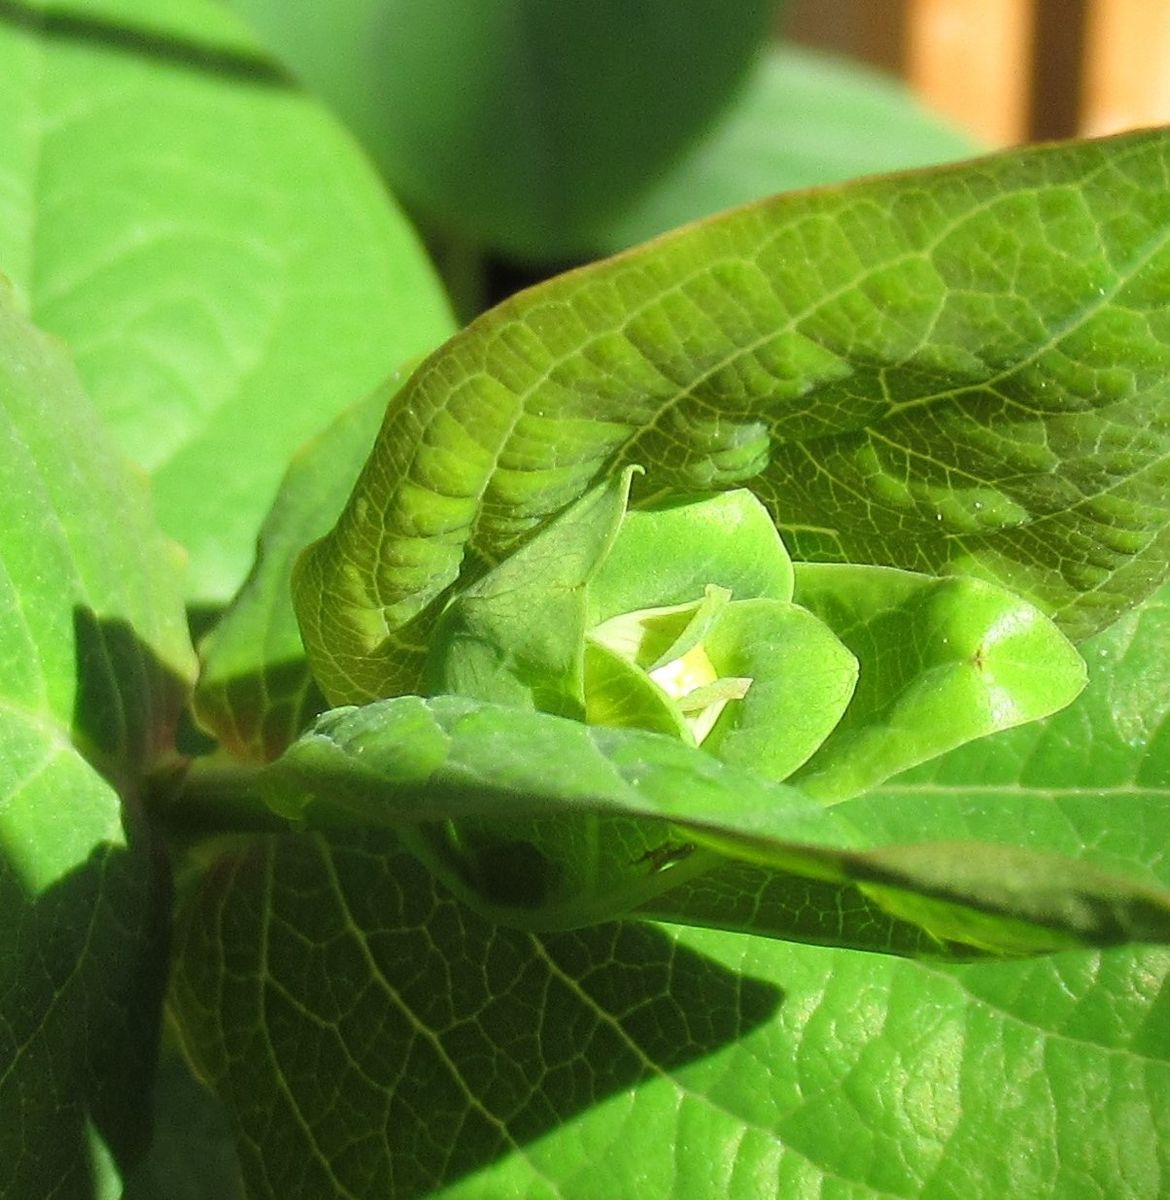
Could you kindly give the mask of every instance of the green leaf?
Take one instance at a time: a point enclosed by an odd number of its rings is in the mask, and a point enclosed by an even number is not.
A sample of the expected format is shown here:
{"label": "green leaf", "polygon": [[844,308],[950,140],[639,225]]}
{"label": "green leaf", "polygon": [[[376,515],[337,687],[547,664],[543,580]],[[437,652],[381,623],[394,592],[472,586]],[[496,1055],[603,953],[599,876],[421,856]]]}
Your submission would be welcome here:
{"label": "green leaf", "polygon": [[180,598],[178,556],[156,528],[142,481],[113,450],[62,348],[23,319],[8,288],[0,287],[0,555],[0,621],[5,633],[0,669],[0,1035],[0,1194],[26,1198],[87,1194],[91,1181],[116,1177],[109,1154],[124,1165],[145,1149],[147,1111],[142,1099],[153,1071],[166,960],[169,884],[141,815],[141,774],[172,752],[175,723],[194,665]]}
{"label": "green leaf", "polygon": [[640,730],[589,725],[543,713],[519,710],[458,696],[406,696],[326,713],[259,777],[266,801],[284,817],[323,829],[349,824],[396,827],[489,814],[501,817],[608,813],[711,824],[749,834],[777,829],[827,845],[850,845],[851,828],[834,812],[788,787],[731,767],[676,740]]}
{"label": "green leaf", "polygon": [[194,710],[200,723],[212,732],[229,755],[245,761],[271,761],[327,706],[309,671],[291,598],[291,578],[295,558],[308,543],[327,532],[340,512],[374,440],[386,405],[386,391],[402,380],[392,377],[388,384],[346,410],[296,454],[284,476],[272,508],[260,530],[256,560],[243,586],[219,621],[200,645],[201,669],[194,697]]}
{"label": "green leaf", "polygon": [[[1158,869],[1170,819],[1170,686],[1163,648],[1170,645],[1170,596],[1165,591],[1084,647],[1093,673],[1088,688],[1069,708],[1046,719],[958,749],[839,806],[872,845],[883,846],[878,872],[917,859],[925,867],[926,842],[934,865],[917,874],[918,888],[910,907],[932,892],[941,901],[951,884],[1001,892],[1000,907],[1017,878],[1031,869],[1053,870],[1056,884],[1063,868],[1041,859],[1054,851],[1131,881],[1132,920],[1145,921],[1140,891],[1166,878]],[[764,930],[791,927],[794,913],[809,907],[808,884],[780,881],[743,863],[683,884],[668,897],[678,919],[720,924],[741,921]],[[1089,906],[1103,929],[1117,892],[1085,868],[1068,879],[1062,904]],[[957,940],[978,939],[974,926],[959,930],[955,911],[913,912],[904,899],[866,887],[866,893],[910,920],[922,920]],[[1055,895],[1041,886],[1021,905],[1022,892],[1005,903],[1022,914],[1031,906],[1038,917]],[[1036,933],[1020,927],[1021,950]],[[996,937],[1011,938],[1011,930],[997,921]],[[642,910],[653,916],[662,906],[651,902]],[[818,927],[812,923],[804,938],[815,939]],[[1023,849],[1042,858],[1014,858]],[[865,868],[859,864],[852,877],[861,881]]]}
{"label": "green leaf", "polygon": [[[704,829],[721,851],[760,832],[784,845],[785,863],[841,879],[836,848],[855,843],[852,829],[836,815],[789,788],[732,768],[680,741],[636,729],[596,726],[451,696],[427,700],[405,697],[328,713],[261,775],[261,792],[270,806],[286,817],[316,829],[367,827],[395,829],[457,896],[493,919],[531,929],[574,928],[623,915],[691,874],[711,868],[710,856],[689,854],[688,839]],[[676,864],[672,846],[684,850]]]}
{"label": "green leaf", "polygon": [[[921,925],[934,939],[939,954],[978,948],[1001,953],[1035,953],[1081,944],[1170,940],[1170,893],[1105,874],[1079,871],[1073,862],[1027,851],[943,842],[864,848],[849,824],[798,791],[731,767],[680,741],[639,730],[586,726],[575,721],[445,695],[429,701],[410,696],[328,713],[261,776],[261,793],[277,812],[321,830],[355,825],[399,829],[405,841],[460,899],[497,921],[532,929],[573,928],[648,909],[656,916],[740,928],[727,914],[742,908],[743,895],[700,906],[688,895],[675,910],[672,890],[686,881],[701,894],[709,871],[725,881],[742,877],[721,859],[746,860],[768,871],[838,884],[843,907],[857,907],[857,891],[888,913]],[[787,928],[755,917],[745,923],[751,931],[785,937]],[[774,881],[746,877],[742,891],[754,895]],[[884,948],[887,931],[877,921],[869,948]]]}
{"label": "green leaf", "polygon": [[[499,1194],[594,1200],[597,1194],[779,1200],[801,1194],[881,1198],[995,1200],[1015,1195],[1058,1200],[1093,1192],[1117,1200],[1161,1200],[1170,1168],[1170,952],[1161,946],[1069,951],[1035,960],[957,966],[784,943],[709,930],[618,924],[560,935],[517,935],[457,905],[393,842],[368,834],[346,839],[281,838],[223,859],[182,914],[174,999],[193,1053],[232,1109],[252,1194],[277,1200],[393,1194],[459,1200]],[[1170,885],[1170,593],[1162,592],[1083,647],[1092,672],[1086,691],[1061,714],[966,746],[838,807],[872,844],[962,838],[1063,854],[1157,887]],[[754,895],[740,893],[745,913],[783,904],[811,936],[873,934],[882,910],[861,901],[840,908],[841,889],[791,879]],[[889,948],[914,954],[913,928],[886,917]]]}
{"label": "green leaf", "polygon": [[[588,581],[616,537],[626,508],[631,472],[627,471],[589,492],[550,523],[546,530],[452,600],[434,629],[424,682],[428,693],[452,693],[581,719],[584,715],[583,661]],[[407,690],[410,681],[389,680],[382,686],[390,692]]]}
{"label": "green leaf", "polygon": [[658,672],[674,661],[682,659],[698,648],[727,610],[731,597],[730,589],[707,583],[702,598],[684,604],[642,608],[613,617],[589,630],[591,640],[627,657],[647,672]]}
{"label": "green leaf", "polygon": [[748,490],[739,489],[708,497],[678,497],[627,512],[615,542],[590,580],[587,622],[591,627],[619,614],[645,608],[687,604],[699,598],[705,585],[714,584],[731,592],[733,598],[764,597],[786,602],[793,597],[793,565],[768,513]]}
{"label": "green leaf", "polygon": [[781,191],[841,181],[880,172],[926,166],[973,155],[981,148],[963,133],[944,124],[897,81],[856,63],[837,60],[797,46],[771,46],[753,65],[732,102],[674,165],[597,233],[593,249],[608,252],[623,249],[693,220]]}
{"label": "green leaf", "polygon": [[[196,1059],[234,1111],[249,1185],[257,1196],[596,1195],[598,1154],[613,1185],[626,1193],[660,1157],[675,1193],[785,1197],[794,1183],[846,1178],[857,1196],[930,1195],[928,1180],[940,1163],[977,1198],[1011,1194],[1013,1181],[1039,1182],[1023,1163],[1006,1176],[991,1148],[1026,1118],[1032,1153],[1050,1159],[1070,1139],[1079,1168],[1122,1185],[1115,1194],[1156,1200],[1159,1174],[1142,1159],[1135,1177],[1113,1161],[1098,1121],[1114,1136],[1167,1121],[1165,1022],[1155,999],[1169,963],[1161,953],[1067,954],[1033,968],[996,966],[997,976],[961,973],[693,931],[659,942],[660,932],[626,924],[537,937],[493,926],[451,903],[413,862],[368,838],[327,845],[289,838],[225,860],[184,919],[175,997]],[[765,1000],[756,976],[776,987],[773,1003],[743,1006],[723,993],[725,968],[740,974],[733,994]],[[1072,1083],[1078,1073],[1100,1098],[1088,1111]],[[1058,1198],[1061,1185],[1046,1183],[1028,1194]],[[338,1122],[331,1098],[345,1095],[347,1120]],[[1051,1094],[1043,1076],[1046,1048],[1053,1073]],[[866,1118],[893,1109],[875,1129]],[[1036,1105],[1038,1088],[1053,1105]]]}
{"label": "green leaf", "polygon": [[667,734],[689,744],[695,744],[695,736],[679,705],[648,677],[645,671],[628,658],[590,639],[584,646],[583,665],[585,688],[585,719],[589,724],[640,729]]}
{"label": "green leaf", "polygon": [[[782,943],[707,930],[615,925],[556,935],[529,936],[488,924],[447,899],[411,858],[373,835],[342,840],[284,838],[223,859],[182,916],[175,999],[192,1052],[233,1108],[251,1191],[260,1198],[415,1196],[460,1200],[489,1195],[594,1200],[602,1170],[606,1195],[658,1194],[781,1200],[792,1195],[1059,1200],[1086,1193],[1124,1200],[1161,1200],[1170,1168],[1170,952],[1160,946],[1070,951],[1039,959],[956,966]],[[1063,713],[959,750],[840,807],[877,842],[960,836],[1059,852],[1154,885],[1170,886],[1170,595],[1160,595],[1085,646],[1093,675],[1084,694]],[[762,893],[754,901],[804,905],[810,926],[828,896],[812,886]],[[825,927],[858,929],[865,912],[827,904],[819,913]]]}
{"label": "green leaf", "polygon": [[83,380],[122,448],[151,473],[162,524],[191,554],[188,597],[199,604],[221,604],[235,591],[248,568],[258,527],[292,450],[412,355],[428,350],[453,328],[442,297],[418,242],[344,132],[276,72],[236,20],[212,0],[89,0],[81,6],[8,3],[0,16],[0,261],[38,324],[70,342]]}
{"label": "green leaf", "polygon": [[644,492],[717,490],[752,482],[799,559],[871,563],[988,578],[1034,600],[1076,639],[1104,626],[1157,585],[1170,563],[1167,503],[1170,466],[1162,417],[1170,368],[1162,303],[1170,274],[1170,195],[1165,186],[1170,132],[1150,131],[1109,139],[1019,150],[963,165],[782,197],[693,226],[614,260],[550,281],[489,312],[429,359],[399,393],[349,504],[332,533],[302,557],[296,578],[298,614],[313,670],[333,703],[370,699],[438,597],[458,579],[467,551],[495,560],[623,462],[645,465]]}
{"label": "green leaf", "polygon": [[[544,938],[495,926],[458,905],[387,836],[324,841],[314,837],[272,839],[223,859],[181,919],[173,999],[190,1052],[233,1113],[249,1197],[310,1198],[434,1197],[461,1185],[476,1194],[553,1196],[575,1176],[570,1193],[596,1196],[598,1162],[619,1187],[629,1163],[595,1158],[589,1148],[547,1157],[538,1142],[600,1114],[597,1132],[607,1144],[625,1123],[615,1110],[637,1084],[676,1090],[669,1072],[693,1067],[769,1020],[784,1000],[779,991],[687,951],[650,926],[603,926]],[[672,1125],[664,1095],[639,1136],[643,1172],[668,1179],[672,1146],[656,1142]],[[496,1177],[494,1168],[515,1156],[521,1170]]]}
{"label": "green leaf", "polygon": [[745,695],[722,710],[702,748],[727,763],[779,780],[786,779],[815,753],[851,706],[859,663],[828,626],[802,606],[763,599],[752,599],[730,604],[703,644],[718,677],[751,679]]}
{"label": "green leaf", "polygon": [[1165,587],[1149,601],[1082,647],[1091,672],[1088,686],[1073,706],[1042,721],[951,752],[839,806],[873,838],[898,839],[911,827],[926,839],[941,837],[985,838],[1010,846],[1078,855],[1098,869],[1125,873],[1137,883],[1156,883],[1165,877],[1162,861],[1170,809],[1170,592]]}
{"label": "green leaf", "polygon": [[795,597],[827,624],[862,663],[858,688],[842,720],[795,777],[803,789],[829,803],[860,793],[892,775],[971,740],[1048,716],[1073,701],[1085,684],[1085,662],[1058,629],[1033,606],[1001,588],[969,578],[934,579],[888,568],[825,564],[799,564]]}
{"label": "green leaf", "polygon": [[554,8],[537,0],[447,0],[441,7],[400,0],[352,0],[324,5],[282,3],[278,0],[231,0],[301,78],[333,105],[364,143],[397,193],[436,224],[504,252],[530,258],[559,259],[594,250],[593,228],[655,179],[722,108],[769,30],[775,0],[692,0],[684,7],[667,0],[562,0]]}

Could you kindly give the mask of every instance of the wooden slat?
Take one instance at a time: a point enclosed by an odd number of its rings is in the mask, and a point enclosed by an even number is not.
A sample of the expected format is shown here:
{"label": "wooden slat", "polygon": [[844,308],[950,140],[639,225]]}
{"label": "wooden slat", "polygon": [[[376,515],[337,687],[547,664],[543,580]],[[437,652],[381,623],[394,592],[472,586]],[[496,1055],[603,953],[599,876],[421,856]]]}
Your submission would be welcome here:
{"label": "wooden slat", "polygon": [[908,0],[906,74],[912,87],[928,105],[992,144],[1010,144],[1024,140],[1028,130],[1031,68],[1032,0]]}
{"label": "wooden slat", "polygon": [[1085,45],[1084,81],[1081,132],[1089,137],[1147,125],[1170,123],[1170,4],[1165,0],[1090,0]]}

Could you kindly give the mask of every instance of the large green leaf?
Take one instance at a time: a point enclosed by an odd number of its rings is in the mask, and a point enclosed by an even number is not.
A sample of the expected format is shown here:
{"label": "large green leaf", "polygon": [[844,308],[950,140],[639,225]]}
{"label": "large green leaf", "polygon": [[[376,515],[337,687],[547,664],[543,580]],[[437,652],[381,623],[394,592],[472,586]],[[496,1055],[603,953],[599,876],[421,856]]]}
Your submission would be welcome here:
{"label": "large green leaf", "polygon": [[[598,1195],[776,1197],[809,1194],[876,1200],[880,1197],[1057,1200],[1088,1194],[1131,1200],[1160,1200],[1170,1168],[1170,953],[1159,947],[1067,952],[1035,961],[946,966],[699,930],[645,930],[617,924],[571,934],[524,935],[486,924],[438,892],[418,866],[382,840],[288,838],[224,858],[184,913],[175,997],[192,1053],[233,1108],[250,1184],[256,1197],[542,1197],[589,1200]],[[1170,598],[1159,597],[1086,646],[1093,679],[1066,713],[953,753],[944,762],[843,806],[854,823],[884,841],[942,834],[1065,852],[1096,868],[1125,870],[1144,882],[1170,885],[1165,849],[1170,831]],[[759,895],[757,903],[818,903],[816,891]],[[727,993],[725,971],[737,974],[740,990]],[[828,927],[849,916],[824,909]]]}
{"label": "large green leaf", "polygon": [[143,1150],[166,959],[169,886],[141,817],[141,773],[166,757],[193,664],[179,593],[179,555],[155,527],[142,481],[113,450],[61,347],[26,323],[7,288],[0,288],[0,627],[0,912],[0,1194],[27,1199],[87,1195],[91,1174],[106,1171],[103,1144],[123,1163]]}
{"label": "large green leaf", "polygon": [[[597,1196],[599,1164],[616,1181],[629,1169],[606,1152],[622,1128],[631,1086],[676,1090],[669,1073],[720,1049],[770,1018],[784,999],[778,990],[687,951],[650,926],[605,925],[544,938],[494,926],[452,901],[412,857],[396,851],[392,838],[367,836],[327,844],[313,837],[275,838],[221,860],[185,914],[173,997],[193,1059],[227,1102],[235,1121],[249,1196],[299,1200],[430,1197],[465,1175],[480,1195],[554,1195],[575,1176],[575,1193]],[[639,1136],[642,1177],[653,1180],[671,1159],[671,1095],[661,1095]],[[595,1123],[595,1152],[582,1145],[568,1158],[539,1146],[583,1119]],[[515,1154],[528,1170],[495,1181],[492,1165]]]}
{"label": "large green leaf", "polygon": [[867,174],[925,166],[969,156],[981,149],[971,139],[943,123],[899,83],[870,69],[794,46],[772,46],[756,61],[730,105],[674,165],[597,233],[592,248],[613,253],[688,222],[773,193],[855,178]]}
{"label": "large green leaf", "polygon": [[334,414],[369,391],[407,357],[429,349],[451,331],[450,319],[432,273],[411,231],[345,133],[262,58],[239,22],[213,0],[92,0],[27,4],[17,1],[0,7],[0,268],[12,278],[37,323],[71,342],[83,380],[122,447],[152,474],[162,526],[191,553],[188,597],[201,603],[221,603],[238,587],[250,561],[255,534],[291,452]]}
{"label": "large green leaf", "polygon": [[719,217],[520,295],[481,318],[429,358],[397,395],[369,463],[335,529],[300,561],[297,611],[317,678],[335,704],[409,689],[436,599],[459,578],[467,551],[498,557],[622,462],[645,465],[644,491],[718,489],[747,482],[768,503],[796,558],[884,564],[936,573],[959,571],[990,578],[1035,600],[1077,638],[1103,626],[1157,585],[1169,562],[1166,398],[1170,359],[1164,301],[1170,284],[1170,132],[1150,131],[1105,140],[1027,149],[956,166],[784,196]]}
{"label": "large green leaf", "polygon": [[592,230],[659,175],[723,106],[768,30],[775,0],[692,0],[684,6],[668,0],[543,0],[451,0],[422,4],[409,0],[231,0],[232,6],[250,19],[276,53],[337,109],[363,141],[397,192],[437,224],[498,250],[548,260],[594,251]]}

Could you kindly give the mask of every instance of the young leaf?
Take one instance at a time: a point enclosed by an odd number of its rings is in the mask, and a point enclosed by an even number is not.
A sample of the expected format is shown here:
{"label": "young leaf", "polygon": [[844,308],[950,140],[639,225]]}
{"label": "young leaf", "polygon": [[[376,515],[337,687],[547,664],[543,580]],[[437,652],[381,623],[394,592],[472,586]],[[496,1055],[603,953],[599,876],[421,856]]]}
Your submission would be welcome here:
{"label": "young leaf", "polygon": [[859,686],[841,722],[795,776],[801,788],[829,803],[857,794],[896,773],[971,740],[1042,718],[1068,705],[1085,684],[1085,662],[1056,626],[1037,609],[1006,590],[971,578],[937,579],[888,568],[829,564],[799,564],[795,597],[830,627],[861,663]]}
{"label": "young leaf", "polygon": [[626,471],[589,492],[559,516],[536,538],[456,597],[442,615],[432,634],[424,685],[428,693],[450,693],[579,718],[584,716],[583,652],[586,623],[588,581],[614,541],[626,509],[631,473]]}
{"label": "young leaf", "polygon": [[191,554],[187,596],[199,604],[221,605],[237,589],[250,563],[256,532],[291,453],[335,414],[370,390],[405,359],[435,345],[453,329],[443,297],[417,239],[347,135],[272,66],[239,21],[213,0],[90,0],[79,6],[6,4],[0,14],[0,262],[40,326],[66,339],[75,351],[81,377],[122,448],[152,474],[162,527]]}
{"label": "young leaf", "polygon": [[[897,918],[921,925],[945,954],[953,942],[998,953],[1030,953],[1128,940],[1170,941],[1170,892],[1128,884],[1123,878],[1077,871],[1075,864],[1050,856],[974,844],[959,848],[946,844],[863,847],[848,824],[797,791],[729,767],[672,738],[628,729],[600,727],[450,696],[426,700],[404,697],[328,714],[261,776],[268,804],[289,817],[326,829],[352,825],[395,828],[456,895],[494,920],[533,929],[573,928],[647,909],[660,918],[720,923],[718,905],[672,904],[672,890],[685,881],[702,894],[704,875],[725,865],[710,855],[694,853],[693,842],[723,858],[751,862],[771,871],[839,884],[843,907],[858,907],[857,892]],[[747,925],[754,932],[785,936],[785,929],[756,918]],[[870,948],[881,949],[889,931],[877,921]],[[744,884],[753,894],[771,883],[756,876]]]}
{"label": "young leaf", "polygon": [[632,660],[591,639],[585,643],[583,661],[585,688],[585,719],[589,724],[640,729],[667,734],[689,744],[696,744],[696,736],[678,704],[638,666]]}
{"label": "young leaf", "polygon": [[793,565],[769,515],[749,490],[738,489],[707,497],[684,497],[628,511],[612,547],[590,579],[587,624],[591,627],[620,614],[640,609],[691,603],[702,596],[704,585],[713,584],[729,591],[734,598],[763,597],[785,602],[793,598]]}
{"label": "young leaf", "polygon": [[415,622],[458,577],[468,550],[497,559],[621,462],[644,464],[646,493],[726,488],[752,481],[798,557],[984,576],[1032,599],[1075,638],[1106,625],[1156,586],[1170,563],[1164,406],[1170,351],[1158,332],[1170,264],[1169,132],[1148,131],[1099,141],[1024,149],[961,165],[781,197],[719,217],[520,295],[477,321],[424,363],[389,410],[375,451],[333,533],[306,552],[296,575],[297,610],[313,668],[332,703],[370,699],[369,681],[401,654]]}
{"label": "young leaf", "polygon": [[827,625],[798,604],[783,604],[765,599],[750,599],[730,604],[703,644],[718,677],[751,680],[741,699],[724,707],[702,747],[725,762],[779,780],[788,778],[815,753],[850,708],[859,671],[856,658]]}
{"label": "young leaf", "polygon": [[92,1177],[133,1161],[145,1148],[148,1114],[144,1100],[154,1064],[166,960],[169,888],[141,813],[141,774],[172,752],[175,723],[194,667],[179,590],[179,557],[157,530],[141,480],[112,449],[61,345],[34,329],[20,313],[10,289],[0,285],[0,617],[5,636],[0,675],[0,1061],[0,1194],[13,1197],[86,1196]]}
{"label": "young leaf", "polygon": [[838,814],[792,789],[730,766],[677,740],[641,730],[594,726],[540,712],[524,711],[457,696],[406,696],[326,713],[260,776],[265,799],[280,815],[315,828],[361,825],[396,828],[473,817],[518,818],[606,814],[705,824],[746,834],[780,831],[786,836],[828,846],[848,846],[854,841],[850,827]]}

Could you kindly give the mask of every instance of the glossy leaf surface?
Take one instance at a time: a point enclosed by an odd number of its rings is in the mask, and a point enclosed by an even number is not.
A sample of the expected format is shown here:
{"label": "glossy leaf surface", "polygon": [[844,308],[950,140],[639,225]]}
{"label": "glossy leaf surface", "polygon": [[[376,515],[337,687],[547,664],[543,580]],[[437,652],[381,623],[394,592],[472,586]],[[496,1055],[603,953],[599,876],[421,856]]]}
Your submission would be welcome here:
{"label": "glossy leaf surface", "polygon": [[800,786],[829,803],[863,792],[896,773],[966,742],[1044,717],[1070,704],[1085,684],[1085,664],[1073,646],[1036,608],[998,587],[970,578],[937,579],[890,569],[833,564],[799,564],[796,597],[832,629],[861,661],[859,686],[841,722],[797,775]]}
{"label": "glossy leaf surface", "polygon": [[961,572],[994,579],[1035,600],[1077,639],[1105,625],[1160,582],[1167,565],[1166,382],[1170,366],[1164,317],[1170,266],[1169,134],[1151,131],[1098,141],[1027,149],[952,167],[779,197],[676,233],[646,247],[531,290],[484,316],[427,360],[400,394],[336,530],[303,558],[297,581],[297,611],[314,669],[332,703],[384,695],[431,603],[458,578],[467,550],[496,558],[622,462],[643,464],[646,491],[716,489],[748,483],[766,501],[797,559],[887,564],[932,573]]}
{"label": "glossy leaf surface", "polygon": [[13,281],[37,323],[71,343],[82,378],[121,447],[152,474],[161,524],[191,555],[187,595],[198,604],[223,604],[241,583],[251,559],[256,531],[295,448],[409,357],[431,348],[452,330],[440,289],[415,237],[345,133],[280,75],[231,13],[210,0],[89,0],[81,5],[9,3],[0,8],[0,268]]}

